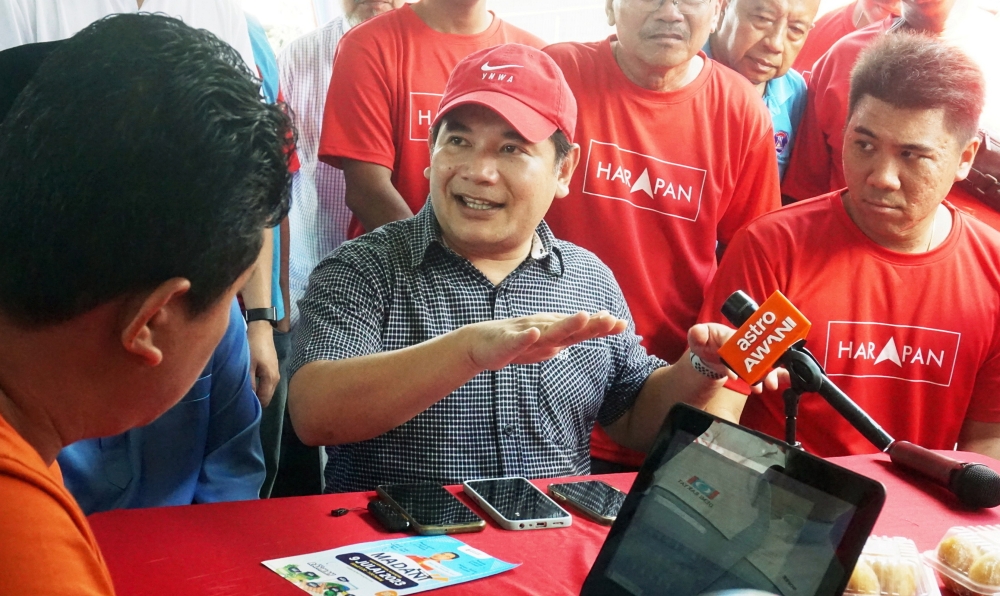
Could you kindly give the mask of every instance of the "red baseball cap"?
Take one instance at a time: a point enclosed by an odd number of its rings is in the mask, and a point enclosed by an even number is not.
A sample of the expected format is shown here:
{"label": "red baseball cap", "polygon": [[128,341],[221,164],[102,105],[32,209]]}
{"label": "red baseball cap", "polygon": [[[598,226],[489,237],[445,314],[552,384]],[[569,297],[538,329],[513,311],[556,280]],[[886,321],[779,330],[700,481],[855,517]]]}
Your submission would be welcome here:
{"label": "red baseball cap", "polygon": [[490,108],[502,117],[529,142],[538,143],[548,138],[557,130],[561,130],[571,142],[575,129],[577,113],[576,100],[559,67],[551,57],[541,51],[525,45],[511,43],[477,51],[461,61],[451,74],[432,126],[436,125],[447,112],[462,105],[475,104]]}

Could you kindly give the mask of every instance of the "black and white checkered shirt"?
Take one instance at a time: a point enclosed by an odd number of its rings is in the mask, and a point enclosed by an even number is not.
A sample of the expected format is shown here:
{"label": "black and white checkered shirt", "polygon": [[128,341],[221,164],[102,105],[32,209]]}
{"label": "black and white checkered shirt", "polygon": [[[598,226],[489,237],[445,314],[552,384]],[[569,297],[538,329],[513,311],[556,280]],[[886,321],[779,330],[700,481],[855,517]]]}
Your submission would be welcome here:
{"label": "black and white checkered shirt", "polygon": [[630,322],[625,333],[572,346],[549,361],[530,365],[510,365],[498,371],[485,371],[405,424],[367,441],[327,448],[330,459],[325,471],[328,492],[370,490],[380,483],[431,481],[452,484],[469,479],[505,476],[546,477],[589,474],[589,439],[595,419],[606,427],[629,410],[650,372],[667,363],[647,354],[635,332],[626,303],[610,271],[593,254],[570,243],[556,240],[544,222],[539,224],[533,254],[496,287],[469,262],[444,246],[430,201],[414,218],[388,224],[340,247],[323,260],[312,273],[305,297],[299,302],[300,316],[290,374],[310,362],[354,357],[412,346],[472,323],[549,312],[568,313],[606,311]]}

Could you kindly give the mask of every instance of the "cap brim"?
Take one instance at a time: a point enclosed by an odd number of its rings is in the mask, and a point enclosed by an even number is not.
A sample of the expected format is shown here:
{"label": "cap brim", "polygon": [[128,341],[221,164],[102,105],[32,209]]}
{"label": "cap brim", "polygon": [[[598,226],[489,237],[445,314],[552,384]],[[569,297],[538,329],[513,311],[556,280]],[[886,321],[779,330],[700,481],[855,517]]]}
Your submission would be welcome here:
{"label": "cap brim", "polygon": [[538,143],[550,137],[559,128],[555,123],[541,115],[531,107],[517,99],[504,94],[492,91],[475,91],[454,99],[447,104],[439,107],[434,125],[448,112],[462,105],[481,105],[494,111],[507,121],[514,129],[530,143]]}

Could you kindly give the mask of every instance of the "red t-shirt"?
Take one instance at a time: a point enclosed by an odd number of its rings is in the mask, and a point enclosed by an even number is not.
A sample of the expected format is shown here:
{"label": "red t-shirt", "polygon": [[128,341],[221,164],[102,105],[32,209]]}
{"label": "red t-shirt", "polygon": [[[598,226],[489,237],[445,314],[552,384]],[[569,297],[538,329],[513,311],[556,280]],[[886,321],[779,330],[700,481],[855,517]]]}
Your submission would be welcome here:
{"label": "red t-shirt", "polygon": [[[440,33],[427,26],[408,4],[347,31],[338,45],[324,115],[318,153],[319,160],[340,168],[340,157],[373,163],[392,169],[392,183],[415,214],[425,204],[430,186],[423,172],[429,165],[428,133],[450,74],[459,61],[478,50],[507,43],[520,43],[541,49],[545,44],[541,39],[506,23],[494,15],[492,24],[486,31],[471,36]],[[349,228],[349,237],[356,237],[365,231],[354,217]]]}
{"label": "red t-shirt", "polygon": [[847,5],[829,12],[816,20],[814,26],[807,36],[804,44],[793,64],[793,68],[803,74],[811,72],[814,63],[834,45],[837,41],[856,30],[853,23],[853,13],[857,4],[856,1]]}
{"label": "red t-shirt", "polygon": [[891,16],[848,35],[837,42],[814,65],[808,88],[807,104],[796,135],[795,146],[782,183],[782,192],[797,200],[814,197],[846,186],[842,167],[843,131],[847,118],[850,78],[850,73],[860,53],[873,41],[888,30],[898,17]]}
{"label": "red t-shirt", "polygon": [[[718,310],[731,293],[740,288],[760,303],[775,290],[781,290],[812,323],[807,345],[833,381],[894,437],[935,449],[953,449],[965,418],[996,424],[1000,418],[1000,233],[951,207],[954,223],[948,238],[931,252],[905,255],[885,249],[871,240],[850,220],[838,191],[795,204],[756,220],[734,238],[711,285],[700,319],[723,322]],[[808,451],[826,457],[878,451],[816,394],[805,394],[799,406],[798,437]],[[740,422],[776,437],[784,438],[783,400],[779,391],[749,396]]]}
{"label": "red t-shirt", "polygon": [[[687,330],[695,321],[703,299],[703,290],[716,271],[716,242],[726,245],[738,229],[759,215],[780,206],[778,170],[769,112],[752,86],[740,75],[708,59],[697,79],[676,92],[654,92],[635,85],[622,73],[611,52],[611,38],[597,43],[560,43],[544,49],[561,67],[577,99],[579,114],[574,139],[582,148],[581,161],[572,179],[569,197],[555,200],[545,218],[556,236],[591,250],[611,268],[623,290],[644,345],[652,354],[674,362],[687,348]],[[620,457],[622,450],[599,430],[592,443],[592,454],[603,459],[640,464],[643,456]]]}

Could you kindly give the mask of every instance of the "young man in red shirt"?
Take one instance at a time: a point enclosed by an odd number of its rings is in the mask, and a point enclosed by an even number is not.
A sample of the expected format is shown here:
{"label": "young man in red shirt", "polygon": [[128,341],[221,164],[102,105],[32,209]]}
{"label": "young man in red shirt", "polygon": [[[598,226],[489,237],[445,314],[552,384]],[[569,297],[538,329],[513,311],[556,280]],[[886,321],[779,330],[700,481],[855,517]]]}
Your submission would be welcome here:
{"label": "young man in red shirt", "polygon": [[845,184],[842,163],[843,130],[847,117],[847,100],[851,71],[861,51],[882,35],[909,30],[936,36],[950,41],[967,52],[987,74],[987,118],[991,112],[989,106],[997,104],[1000,99],[1000,75],[989,76],[1000,47],[1000,29],[992,15],[972,4],[972,0],[902,0],[900,17],[891,16],[843,38],[816,62],[810,78],[807,104],[791,159],[782,184],[782,192],[792,200],[800,200],[842,188]]}
{"label": "young man in red shirt", "polygon": [[[979,145],[976,129],[985,98],[982,72],[967,55],[935,39],[903,32],[883,37],[863,54],[852,76],[843,153],[847,188],[806,200],[762,217],[737,234],[721,264],[701,314],[703,320],[721,320],[720,306],[733,291],[742,290],[760,302],[779,289],[813,324],[807,344],[831,379],[894,437],[935,449],[961,449],[1000,457],[1000,268],[1000,233],[960,211],[947,200],[952,184],[967,175]],[[817,395],[805,394],[799,407],[798,438],[807,450],[825,457],[878,451]],[[774,436],[783,436],[784,414],[781,393],[772,391],[747,399],[732,382],[713,399],[712,409]]]}
{"label": "young man in red shirt", "polygon": [[[506,43],[520,43],[541,49],[544,41],[505,22],[486,10],[486,0],[421,0],[375,18],[347,32],[339,44],[330,83],[318,153],[320,160],[343,170],[346,184],[344,201],[354,214],[348,233],[350,239],[389,222],[410,217],[424,205],[430,190],[423,171],[430,165],[426,143],[448,77],[459,61],[476,51]],[[506,65],[488,65],[483,74],[499,77],[514,74]]]}
{"label": "young man in red shirt", "polygon": [[[716,251],[728,243],[736,231],[754,218],[780,206],[778,170],[770,116],[757,91],[743,76],[708,59],[701,50],[721,12],[718,0],[608,0],[607,15],[617,34],[601,42],[556,44],[545,49],[561,67],[580,107],[574,139],[582,146],[581,164],[572,180],[569,196],[553,203],[546,220],[557,235],[592,251],[609,266],[620,284],[646,349],[673,363],[685,350],[687,329],[695,322],[706,286],[717,268]],[[591,444],[595,459],[638,466],[643,454],[624,451],[598,428]],[[598,471],[609,470],[596,461]]]}

